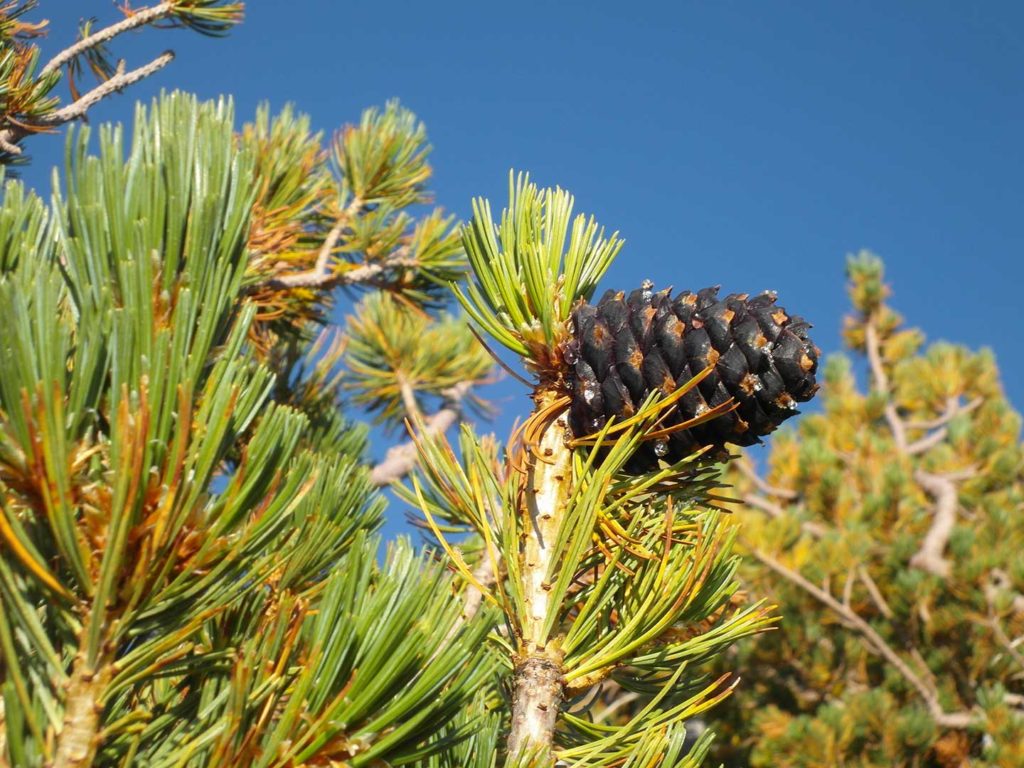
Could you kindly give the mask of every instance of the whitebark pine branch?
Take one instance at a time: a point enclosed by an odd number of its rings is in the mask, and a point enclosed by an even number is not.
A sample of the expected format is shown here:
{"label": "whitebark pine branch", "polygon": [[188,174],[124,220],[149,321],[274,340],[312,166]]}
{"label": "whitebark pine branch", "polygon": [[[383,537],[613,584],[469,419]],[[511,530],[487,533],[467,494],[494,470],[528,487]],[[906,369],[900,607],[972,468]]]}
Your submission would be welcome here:
{"label": "whitebark pine branch", "polygon": [[103,696],[113,674],[113,665],[110,659],[103,656],[91,663],[83,645],[88,634],[88,620],[79,632],[80,648],[74,659],[71,674],[66,683],[63,706],[63,718],[60,731],[56,734],[52,761],[46,764],[47,768],[83,768],[91,765],[100,746],[100,728],[103,709]]}
{"label": "whitebark pine branch", "polygon": [[[371,472],[371,480],[375,486],[380,487],[388,485],[404,477],[416,466],[417,450],[415,442],[409,441],[389,448],[381,462],[374,466]],[[447,405],[426,419],[424,431],[429,434],[443,434],[458,421],[462,412],[461,403],[475,382],[463,381],[444,391]]]}
{"label": "whitebark pine branch", "polygon": [[756,559],[778,575],[806,592],[831,610],[861,634],[871,647],[893,666],[900,675],[913,687],[924,702],[934,722],[941,727],[955,729],[965,729],[978,721],[977,715],[967,711],[946,712],[941,705],[937,691],[914,672],[898,653],[877,633],[871,625],[850,608],[845,606],[828,592],[816,586],[800,574],[783,565],[769,555],[754,548],[749,549]]}
{"label": "whitebark pine branch", "polygon": [[[518,617],[522,633],[518,655],[514,660],[511,730],[508,739],[508,755],[530,754],[548,761],[553,755],[555,725],[565,696],[561,652],[549,642],[545,624],[551,608],[549,578],[556,556],[555,543],[572,484],[572,451],[566,443],[566,418],[563,412],[545,426],[529,457],[522,514],[525,542],[520,564],[521,583],[526,615]],[[538,414],[552,403],[555,393],[540,391],[536,398]]]}
{"label": "whitebark pine branch", "polygon": [[59,52],[46,63],[40,72],[40,78],[59,68],[76,57],[95,47],[103,44],[123,33],[154,22],[170,15],[174,8],[174,2],[164,2],[157,5],[132,11],[125,19],[97,31]]}
{"label": "whitebark pine branch", "polygon": [[[885,369],[881,353],[881,345],[875,320],[873,316],[865,320],[865,347],[872,375],[872,390],[889,397],[890,393],[890,382]],[[907,442],[906,433],[906,428],[894,404],[889,400],[885,406],[884,413],[898,451],[902,454],[906,453]]]}
{"label": "whitebark pine branch", "polygon": [[[743,503],[763,512],[774,519],[781,519],[788,515],[785,509],[777,503],[756,494],[744,494],[742,498]],[[814,521],[801,521],[802,530],[815,538],[820,538],[829,532],[827,526]]]}
{"label": "whitebark pine branch", "polygon": [[166,51],[149,63],[133,70],[125,71],[120,67],[117,73],[67,106],[42,116],[23,126],[9,126],[0,130],[0,148],[11,154],[21,154],[22,150],[16,143],[31,133],[33,128],[41,129],[64,124],[83,117],[92,106],[103,99],[159,71],[174,59],[174,52]]}
{"label": "whitebark pine branch", "polygon": [[89,108],[111,94],[122,90],[128,86],[149,76],[169,64],[174,58],[174,53],[168,50],[145,65],[129,71],[124,71],[123,62],[116,74],[84,94],[74,102],[36,120],[38,125],[57,125],[66,123],[84,116]]}
{"label": "whitebark pine branch", "polygon": [[267,284],[273,289],[284,289],[296,287],[329,288],[362,284],[372,284],[377,278],[388,270],[400,267],[413,268],[419,266],[419,259],[410,256],[408,247],[399,248],[387,256],[377,261],[369,262],[345,271],[337,272],[330,267],[330,259],[351,219],[358,214],[363,205],[363,201],[356,196],[339,215],[334,225],[327,235],[320,249],[314,266],[307,270],[276,276],[270,279]]}
{"label": "whitebark pine branch", "polygon": [[944,413],[939,417],[933,420],[925,422],[905,422],[904,426],[909,429],[932,429],[935,430],[906,446],[906,453],[911,456],[918,455],[941,443],[948,436],[948,429],[947,424],[955,417],[973,411],[982,404],[983,399],[979,397],[964,405],[959,404],[958,398],[949,398]]}
{"label": "whitebark pine branch", "polygon": [[910,559],[911,566],[931,573],[942,578],[948,578],[952,569],[952,563],[944,557],[944,552],[956,523],[956,515],[958,504],[958,488],[950,477],[928,473],[920,469],[914,472],[914,479],[934,501],[933,521],[920,545],[919,549]]}

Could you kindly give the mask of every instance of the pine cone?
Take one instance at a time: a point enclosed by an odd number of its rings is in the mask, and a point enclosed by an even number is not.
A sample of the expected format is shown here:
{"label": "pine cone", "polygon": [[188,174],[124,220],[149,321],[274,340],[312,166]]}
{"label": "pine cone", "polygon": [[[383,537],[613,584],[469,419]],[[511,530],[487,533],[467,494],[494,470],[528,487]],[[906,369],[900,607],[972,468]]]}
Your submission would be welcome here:
{"label": "pine cone", "polygon": [[706,445],[719,452],[728,444],[751,446],[796,412],[796,403],[809,400],[817,389],[815,374],[819,352],[807,335],[810,324],[775,305],[776,295],[769,291],[749,299],[746,294],[733,294],[719,300],[717,286],[671,298],[671,288],[654,294],[648,281],[626,297],[622,291],[608,291],[595,306],[582,301],[573,311],[574,339],[565,347],[566,360],[572,365],[570,426],[576,438],[599,431],[612,415],[621,420],[632,415],[652,391],[659,389],[667,396],[710,365],[714,369],[699,385],[683,396],[662,424],[665,428],[686,421],[734,398],[738,406],[732,412],[642,447],[626,470],[643,471],[657,465],[658,458],[674,463]]}

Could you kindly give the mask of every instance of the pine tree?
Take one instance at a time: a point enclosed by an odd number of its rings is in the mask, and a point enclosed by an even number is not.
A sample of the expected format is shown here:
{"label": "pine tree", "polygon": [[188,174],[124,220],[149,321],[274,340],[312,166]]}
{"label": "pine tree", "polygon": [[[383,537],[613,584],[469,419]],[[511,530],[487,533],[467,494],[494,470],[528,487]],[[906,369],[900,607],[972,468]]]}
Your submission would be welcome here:
{"label": "pine tree", "polygon": [[741,547],[749,553],[741,574],[747,592],[776,602],[783,619],[777,630],[743,645],[731,664],[743,668],[744,684],[728,706],[729,738],[719,742],[718,757],[728,765],[775,766],[1024,766],[1024,659],[1019,648],[1024,631],[1024,574],[1019,553],[1023,545],[1024,467],[1019,417],[1004,397],[993,355],[942,342],[924,345],[924,337],[888,305],[881,260],[862,252],[847,263],[853,309],[844,330],[847,347],[867,360],[867,387],[860,387],[849,358],[835,355],[826,365],[822,412],[803,418],[796,431],[786,431],[773,439],[762,474],[747,459],[733,463],[729,477],[743,501]]}
{"label": "pine tree", "polygon": [[[133,131],[103,126],[93,155],[89,129],[70,132],[66,165],[49,204],[15,180],[5,182],[0,215],[0,754],[12,766],[368,766],[697,766],[709,751],[713,733],[694,734],[687,724],[732,694],[736,675],[711,668],[737,640],[773,627],[776,618],[762,602],[739,605],[735,522],[725,511],[715,445],[650,456],[665,439],[731,416],[729,398],[692,412],[685,399],[728,371],[712,360],[638,392],[630,414],[611,410],[594,430],[569,427],[585,333],[580,313],[623,243],[573,208],[569,193],[513,177],[508,207],[496,223],[485,200],[475,202],[473,220],[463,227],[428,204],[429,150],[423,125],[397,104],[371,110],[327,141],[290,108],[236,127],[232,105],[173,93],[137,110]],[[506,444],[476,433],[463,417],[489,408],[476,389],[491,376],[491,357],[478,340],[518,355],[537,408]],[[432,546],[419,552],[403,538],[377,558],[384,485],[405,478],[396,492],[415,503]],[[192,0],[134,10],[124,23],[167,22],[218,34],[236,19],[239,6]],[[85,63],[109,85],[103,47],[118,29],[83,30],[79,47],[33,82],[73,76]],[[361,411],[395,434],[408,426],[413,436],[370,468]],[[325,327],[333,303],[344,291],[361,296],[343,331]],[[21,27],[13,26],[7,53],[35,67]],[[685,337],[682,330],[643,346],[648,361]],[[624,690],[637,707],[618,719],[608,698]],[[15,121],[5,128],[8,153],[25,136]],[[461,419],[457,452],[444,433]],[[733,310],[700,308],[711,323]],[[449,313],[452,290],[467,316]],[[779,346],[777,359],[802,361]]]}
{"label": "pine tree", "polygon": [[[667,394],[654,390],[631,418],[607,421],[599,433],[570,439],[565,420],[571,395],[563,352],[572,341],[571,313],[579,298],[588,298],[621,244],[582,216],[572,220],[569,194],[518,181],[499,228],[482,201],[463,235],[474,279],[455,291],[482,331],[520,354],[534,379],[537,410],[507,449],[462,427],[459,459],[442,437],[457,401],[474,402],[466,384],[487,377],[490,363],[463,323],[426,314],[467,266],[446,219],[435,212],[414,220],[404,210],[425,198],[425,136],[413,117],[395,105],[368,114],[331,143],[335,170],[318,174],[320,139],[291,111],[235,130],[231,107],[173,93],[138,111],[127,157],[120,128],[101,128],[98,155],[89,155],[87,129],[71,136],[64,182],[49,206],[14,180],[5,185],[0,263],[0,392],[2,751],[12,765],[435,765],[616,764],[697,765],[712,735],[687,743],[686,721],[730,694],[730,677],[710,678],[704,666],[738,638],[766,629],[772,620],[764,606],[730,607],[736,584],[732,525],[715,507],[716,468],[700,451],[642,473],[621,471],[639,448],[662,435],[661,421],[696,379]],[[461,579],[399,540],[378,564],[374,536],[383,507],[363,458],[363,432],[341,417],[337,400],[345,393],[385,421],[410,420],[424,462],[408,489]],[[371,287],[341,342],[313,336],[335,286]],[[596,719],[587,702],[612,683],[635,692],[646,704],[624,725]],[[407,346],[411,335],[435,334],[447,353]],[[390,459],[390,479],[408,469],[404,449]],[[455,547],[455,531],[474,534]]]}

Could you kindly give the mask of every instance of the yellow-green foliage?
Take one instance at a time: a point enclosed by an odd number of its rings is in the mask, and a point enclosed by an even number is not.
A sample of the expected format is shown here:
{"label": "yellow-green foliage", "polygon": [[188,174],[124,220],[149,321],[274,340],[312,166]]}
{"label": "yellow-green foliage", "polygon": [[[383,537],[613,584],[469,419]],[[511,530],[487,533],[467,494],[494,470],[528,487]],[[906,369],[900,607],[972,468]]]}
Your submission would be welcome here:
{"label": "yellow-green foliage", "polygon": [[[993,355],[941,342],[924,347],[921,332],[903,327],[901,317],[887,306],[880,260],[862,253],[849,262],[854,315],[847,319],[845,340],[867,363],[856,368],[847,357],[835,356],[826,365],[821,412],[803,417],[797,429],[772,437],[762,478],[731,468],[736,494],[752,503],[737,509],[747,556],[742,574],[748,594],[777,602],[783,619],[779,630],[747,641],[731,666],[743,669],[743,681],[727,715],[732,730],[718,742],[719,759],[733,766],[1024,766],[1024,642],[1024,499],[1020,418],[1003,396]],[[947,536],[938,525],[944,506],[956,519]],[[864,369],[865,386],[857,384],[857,369]],[[936,545],[929,555],[925,546],[929,534]]]}

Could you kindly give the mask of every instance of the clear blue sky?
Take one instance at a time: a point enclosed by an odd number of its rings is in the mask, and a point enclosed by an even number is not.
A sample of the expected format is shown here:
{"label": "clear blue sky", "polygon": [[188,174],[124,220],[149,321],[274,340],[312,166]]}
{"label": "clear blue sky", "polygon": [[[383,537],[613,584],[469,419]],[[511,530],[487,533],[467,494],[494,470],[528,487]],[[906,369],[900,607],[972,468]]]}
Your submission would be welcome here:
{"label": "clear blue sky", "polygon": [[[437,202],[465,218],[473,195],[504,202],[508,169],[529,170],[540,184],[565,186],[576,194],[577,204],[628,241],[606,282],[609,287],[635,288],[643,278],[692,290],[717,282],[727,291],[779,290],[780,303],[815,322],[815,339],[826,353],[838,350],[840,321],[847,307],[843,276],[844,254],[867,247],[885,258],[897,308],[932,338],[994,348],[1012,401],[1024,407],[1024,375],[1021,298],[1024,290],[1024,2],[718,2],[588,3],[344,2],[332,0],[250,1],[245,23],[222,41],[180,31],[139,33],[114,48],[132,66],[171,46],[179,58],[155,78],[95,110],[93,121],[130,118],[132,101],[175,86],[206,96],[232,94],[240,117],[249,117],[259,102],[294,103],[326,131],[356,119],[363,108],[397,97],[425,121],[431,135]],[[40,12],[53,20],[52,51],[71,40],[67,19],[94,13],[104,22],[118,17],[107,0],[42,0]],[[60,140],[34,139],[35,165],[24,174],[30,183],[47,185],[48,167],[60,159]],[[497,426],[500,435],[528,403],[510,383]]]}

